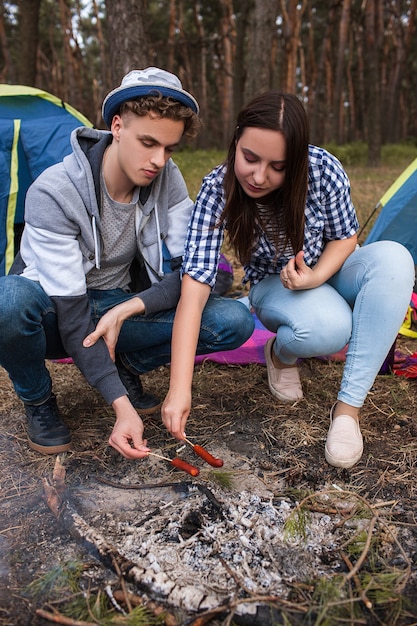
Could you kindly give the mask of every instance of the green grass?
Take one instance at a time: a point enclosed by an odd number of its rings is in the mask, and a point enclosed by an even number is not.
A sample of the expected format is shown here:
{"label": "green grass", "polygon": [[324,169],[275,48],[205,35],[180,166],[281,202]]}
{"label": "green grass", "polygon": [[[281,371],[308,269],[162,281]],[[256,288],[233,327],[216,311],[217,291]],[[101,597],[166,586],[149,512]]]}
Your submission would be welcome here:
{"label": "green grass", "polygon": [[182,172],[187,184],[190,196],[194,201],[200,188],[203,177],[211,171],[214,167],[223,162],[226,152],[211,150],[191,150],[185,149],[174,154],[173,159]]}

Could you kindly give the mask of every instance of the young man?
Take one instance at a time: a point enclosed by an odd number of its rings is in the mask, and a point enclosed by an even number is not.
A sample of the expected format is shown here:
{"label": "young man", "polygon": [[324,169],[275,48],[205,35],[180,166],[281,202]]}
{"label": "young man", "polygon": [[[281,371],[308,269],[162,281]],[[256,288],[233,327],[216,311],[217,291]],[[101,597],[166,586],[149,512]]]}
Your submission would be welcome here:
{"label": "young man", "polygon": [[[169,362],[173,319],[180,292],[179,270],[192,205],[182,176],[170,157],[184,136],[195,136],[199,125],[197,101],[182,86],[177,77],[161,69],[151,67],[144,70],[134,70],[125,76],[120,86],[108,94],[103,103],[103,117],[111,132],[85,128],[76,129],[71,137],[73,152],[60,163],[44,171],[28,190],[25,207],[25,225],[18,259],[8,276],[0,278],[0,365],[6,368],[17,394],[25,406],[29,446],[42,453],[53,454],[69,450],[72,436],[60,416],[45,359],[70,356],[88,381],[114,409],[116,421],[108,442],[126,458],[142,458],[149,452],[143,437],[143,423],[137,413],[152,413],[160,407],[159,399],[143,391],[139,375]],[[201,332],[200,353],[236,348],[247,339],[248,327],[237,324],[236,330],[224,309],[213,304],[206,307],[205,330]]]}

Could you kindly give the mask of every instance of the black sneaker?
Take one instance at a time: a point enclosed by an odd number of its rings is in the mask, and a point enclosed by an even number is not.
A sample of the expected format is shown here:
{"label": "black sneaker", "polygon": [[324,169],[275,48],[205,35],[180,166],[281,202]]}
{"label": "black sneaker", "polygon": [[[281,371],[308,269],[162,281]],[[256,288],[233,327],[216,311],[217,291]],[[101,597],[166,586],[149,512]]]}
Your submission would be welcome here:
{"label": "black sneaker", "polygon": [[70,449],[71,441],[71,435],[69,430],[60,418],[55,396],[53,392],[47,401],[39,405],[33,405],[25,404],[26,415],[27,419],[27,433],[29,441],[29,446],[33,449],[44,454],[56,454],[64,452]]}
{"label": "black sneaker", "polygon": [[144,392],[139,375],[133,373],[124,366],[118,357],[116,357],[116,364],[120,378],[128,393],[129,399],[135,409],[137,409],[140,414],[152,414],[161,408],[161,400],[153,394]]}

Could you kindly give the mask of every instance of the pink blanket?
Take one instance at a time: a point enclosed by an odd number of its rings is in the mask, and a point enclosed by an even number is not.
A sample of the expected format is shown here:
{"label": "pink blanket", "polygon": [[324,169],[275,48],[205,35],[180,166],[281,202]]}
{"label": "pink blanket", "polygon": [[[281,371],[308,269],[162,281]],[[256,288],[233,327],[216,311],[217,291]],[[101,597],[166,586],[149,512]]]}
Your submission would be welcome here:
{"label": "pink blanket", "polygon": [[[255,328],[251,337],[241,346],[234,350],[214,353],[206,355],[197,356],[194,362],[198,363],[207,360],[223,364],[248,365],[247,364],[257,363],[265,365],[264,349],[264,345],[269,338],[276,335],[265,328],[253,312]],[[319,357],[324,360],[332,360],[345,361],[346,346],[344,349],[334,354]]]}

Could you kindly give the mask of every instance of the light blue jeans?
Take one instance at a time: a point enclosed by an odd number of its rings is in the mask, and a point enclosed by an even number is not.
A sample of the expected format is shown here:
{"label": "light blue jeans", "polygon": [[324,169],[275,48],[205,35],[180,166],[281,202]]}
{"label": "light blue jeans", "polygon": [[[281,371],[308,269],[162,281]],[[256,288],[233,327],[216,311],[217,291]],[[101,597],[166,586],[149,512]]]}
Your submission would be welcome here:
{"label": "light blue jeans", "polygon": [[[56,314],[53,302],[38,283],[16,275],[0,277],[0,365],[6,369],[18,396],[26,403],[37,403],[50,394],[52,383],[45,359],[55,359],[67,356],[63,348],[58,331]],[[176,310],[172,309],[153,314],[133,316],[123,323],[116,349],[123,357],[123,362],[139,374],[147,372],[170,362],[172,327]],[[210,296],[203,313],[197,349],[197,355],[237,348],[251,336],[254,328],[254,320],[248,308],[238,301],[218,296]],[[120,289],[110,290],[89,290],[92,320],[95,324],[110,308],[132,297]]]}
{"label": "light blue jeans", "polygon": [[413,258],[405,247],[395,242],[381,241],[357,248],[348,258],[338,272],[326,283],[315,289],[298,291],[287,290],[282,284],[279,275],[268,276],[250,290],[249,300],[257,316],[265,327],[276,334],[275,351],[283,363],[294,364],[298,358],[307,358],[335,353],[349,344],[338,399],[357,408],[361,407],[402,324],[412,293],[415,277],[415,270]]}

